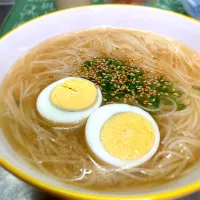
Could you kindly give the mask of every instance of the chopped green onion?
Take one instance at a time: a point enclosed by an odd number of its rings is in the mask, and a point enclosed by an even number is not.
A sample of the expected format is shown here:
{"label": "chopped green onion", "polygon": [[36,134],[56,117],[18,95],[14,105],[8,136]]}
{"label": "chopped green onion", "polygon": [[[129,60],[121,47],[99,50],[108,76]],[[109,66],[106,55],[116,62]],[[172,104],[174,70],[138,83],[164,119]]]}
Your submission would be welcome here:
{"label": "chopped green onion", "polygon": [[18,100],[16,100],[16,104],[19,108],[20,105],[20,101]]}
{"label": "chopped green onion", "polygon": [[200,90],[200,87],[195,85],[192,86],[193,89]]}
{"label": "chopped green onion", "polygon": [[178,104],[178,108],[177,106],[178,110],[183,110],[187,107],[186,106],[185,104]]}
{"label": "chopped green onion", "polygon": [[[115,102],[122,102],[129,103],[132,105],[139,104],[144,107],[148,108],[153,109],[159,108],[161,101],[166,105],[171,105],[170,102],[165,102],[167,96],[174,100],[175,100],[183,94],[173,87],[173,83],[166,79],[164,75],[153,72],[150,70],[144,70],[143,68],[129,65],[121,60],[113,58],[94,58],[83,63],[82,67],[78,73],[84,78],[88,79],[92,81],[101,88],[103,95],[104,103]],[[183,109],[184,105],[180,104],[180,109]]]}
{"label": "chopped green onion", "polygon": [[84,67],[90,67],[91,66],[91,62],[89,61],[85,61],[84,63]]}

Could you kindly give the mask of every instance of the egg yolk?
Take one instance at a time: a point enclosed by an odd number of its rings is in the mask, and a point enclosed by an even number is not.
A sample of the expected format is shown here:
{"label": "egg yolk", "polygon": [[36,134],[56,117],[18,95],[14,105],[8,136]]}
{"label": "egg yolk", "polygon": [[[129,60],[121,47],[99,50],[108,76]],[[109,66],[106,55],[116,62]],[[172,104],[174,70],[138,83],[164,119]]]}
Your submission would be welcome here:
{"label": "egg yolk", "polygon": [[97,90],[94,84],[86,80],[82,79],[75,78],[73,79],[67,80],[53,89],[50,96],[50,100],[53,105],[59,109],[71,111],[82,110],[86,109],[92,106],[95,102],[97,98]]}
{"label": "egg yolk", "polygon": [[145,155],[151,149],[153,145],[155,140],[154,131],[153,127],[150,121],[144,117],[138,114],[132,113],[126,112],[128,113],[120,113],[113,116],[103,125],[100,136],[101,137],[101,141],[105,149],[113,156],[121,160],[131,160],[139,158]]}

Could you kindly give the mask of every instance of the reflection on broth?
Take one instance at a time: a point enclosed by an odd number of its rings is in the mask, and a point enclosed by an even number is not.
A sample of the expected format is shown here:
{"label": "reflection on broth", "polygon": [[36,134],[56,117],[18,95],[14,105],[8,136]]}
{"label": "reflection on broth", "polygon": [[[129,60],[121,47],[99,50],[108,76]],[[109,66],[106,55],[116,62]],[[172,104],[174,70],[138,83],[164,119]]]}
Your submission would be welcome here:
{"label": "reflection on broth", "polygon": [[[200,127],[199,123],[200,111],[199,107],[200,99],[200,56],[181,44],[171,39],[149,32],[110,28],[90,30],[57,36],[39,45],[18,60],[7,75],[2,85],[0,98],[1,104],[1,126],[12,147],[26,160],[40,170],[56,179],[65,183],[98,190],[107,189],[138,187],[145,184],[150,186],[177,178],[189,172],[194,164],[200,160],[198,153],[200,146]],[[139,107],[146,111],[153,117],[159,128],[160,134],[160,142],[158,150],[150,160],[138,166],[125,168],[121,168],[102,162],[90,152],[85,141],[85,129],[87,117],[80,121],[71,123],[56,123],[41,117],[36,108],[36,102],[39,95],[45,88],[54,82],[67,77],[80,77],[92,81],[102,92],[102,105],[121,103]]]}

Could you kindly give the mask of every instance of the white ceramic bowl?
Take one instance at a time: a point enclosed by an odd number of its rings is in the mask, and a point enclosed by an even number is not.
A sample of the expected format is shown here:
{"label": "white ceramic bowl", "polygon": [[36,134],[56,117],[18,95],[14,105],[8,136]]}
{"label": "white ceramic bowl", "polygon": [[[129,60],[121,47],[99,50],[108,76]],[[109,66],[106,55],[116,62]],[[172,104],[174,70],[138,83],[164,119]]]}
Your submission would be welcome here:
{"label": "white ceramic bowl", "polygon": [[[108,26],[141,29],[151,31],[171,37],[189,46],[199,53],[200,51],[200,23],[196,21],[171,12],[152,8],[136,6],[114,5],[108,5],[106,6],[90,6],[82,7],[59,11],[33,20],[10,32],[0,40],[0,80],[1,82],[6,73],[19,57],[31,48],[43,41],[51,37],[68,32],[100,26]],[[152,191],[152,188],[143,188],[135,190],[133,189],[130,193],[117,191],[109,193],[105,191],[99,192],[83,189],[78,189],[74,187],[66,185],[50,178],[31,167],[16,154],[6,140],[2,132],[0,135],[0,164],[12,173],[27,182],[53,194],[64,197],[72,197],[76,199],[134,199],[155,199],[160,200],[178,197],[196,191],[200,189],[200,164],[188,175],[172,182],[157,186]]]}

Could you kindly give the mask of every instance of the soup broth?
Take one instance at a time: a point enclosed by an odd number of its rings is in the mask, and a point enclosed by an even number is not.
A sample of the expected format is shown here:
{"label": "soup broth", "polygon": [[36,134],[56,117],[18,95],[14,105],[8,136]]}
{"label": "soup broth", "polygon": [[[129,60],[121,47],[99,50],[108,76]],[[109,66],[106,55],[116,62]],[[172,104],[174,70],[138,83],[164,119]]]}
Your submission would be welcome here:
{"label": "soup broth", "polygon": [[[145,184],[150,186],[177,178],[189,172],[194,164],[198,162],[200,158],[198,153],[200,146],[200,127],[199,123],[200,111],[199,107],[200,99],[200,56],[188,48],[172,39],[149,32],[126,29],[109,28],[101,29],[102,28],[66,34],[50,39],[35,47],[17,61],[5,78],[1,86],[0,102],[1,108],[1,127],[12,147],[21,157],[34,166],[48,175],[65,183],[98,190],[107,189],[138,187]],[[158,151],[150,160],[140,166],[128,168],[119,168],[111,166],[98,160],[95,156],[91,154],[85,142],[85,128],[86,120],[69,124],[56,124],[43,119],[36,110],[36,101],[40,92],[51,83],[69,76],[76,76],[85,78],[90,80],[100,87],[103,93],[103,104],[118,103],[125,103],[141,107],[152,115],[159,127],[161,140]],[[105,84],[95,78],[96,74],[94,62],[98,64],[98,60],[104,63],[105,59],[115,61],[120,61],[123,65],[115,65],[128,67],[151,75],[138,79],[139,83],[145,79],[145,83],[140,86],[144,94],[136,88],[126,100],[125,89],[120,92],[122,98],[116,98],[106,97]],[[145,92],[148,87],[155,92],[155,96],[160,100],[154,105],[155,100],[150,98]],[[89,62],[93,69],[88,68],[84,69]],[[91,70],[95,73],[90,76]],[[157,88],[153,88],[157,84]]]}

